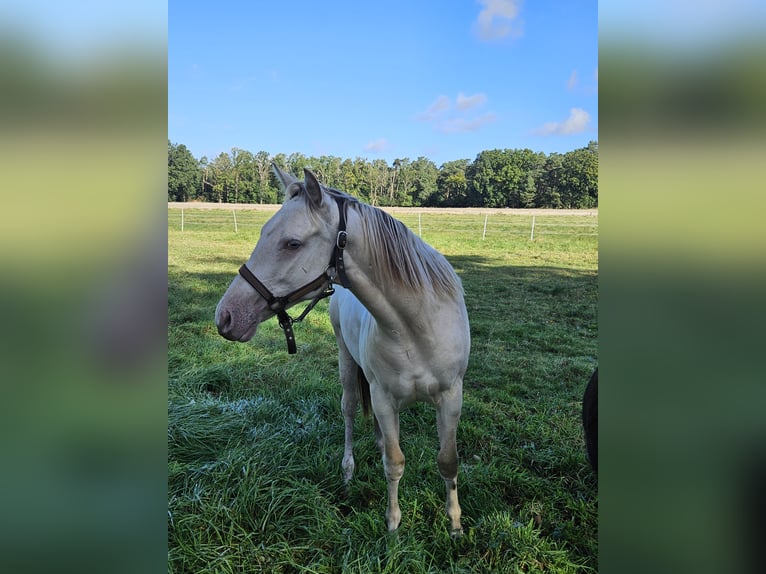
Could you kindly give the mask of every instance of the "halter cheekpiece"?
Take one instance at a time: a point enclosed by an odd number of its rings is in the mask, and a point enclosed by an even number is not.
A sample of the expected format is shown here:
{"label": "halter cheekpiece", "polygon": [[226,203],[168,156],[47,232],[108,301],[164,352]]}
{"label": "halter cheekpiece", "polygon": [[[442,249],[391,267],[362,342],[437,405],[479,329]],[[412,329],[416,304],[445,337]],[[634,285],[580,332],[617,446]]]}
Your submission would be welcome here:
{"label": "halter cheekpiece", "polygon": [[[285,334],[289,355],[297,352],[294,333],[292,328],[292,324],[301,322],[321,299],[328,297],[334,293],[333,283],[337,277],[342,285],[346,288],[350,288],[350,282],[346,274],[343,256],[344,250],[347,244],[346,219],[346,202],[344,198],[334,197],[339,211],[339,222],[336,240],[328,266],[322,274],[312,281],[284,296],[274,296],[268,288],[243,264],[239,269],[239,273],[266,301],[269,307],[277,316],[279,324]],[[323,286],[325,288],[316,296],[312,300],[299,317],[293,318],[286,312],[286,308],[299,301],[306,295]]]}

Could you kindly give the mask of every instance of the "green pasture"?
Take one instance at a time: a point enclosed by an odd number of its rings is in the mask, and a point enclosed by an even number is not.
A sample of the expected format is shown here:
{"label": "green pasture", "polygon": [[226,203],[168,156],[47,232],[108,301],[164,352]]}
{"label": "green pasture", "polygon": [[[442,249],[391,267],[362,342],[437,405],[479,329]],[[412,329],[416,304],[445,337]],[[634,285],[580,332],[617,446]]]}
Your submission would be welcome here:
{"label": "green pasture", "polygon": [[168,209],[168,369],[168,572],[402,572],[594,572],[597,568],[597,478],[586,461],[580,418],[582,392],[597,362],[598,216],[536,216],[535,239],[530,241],[531,215],[490,214],[484,239],[484,214],[407,213],[396,216],[448,257],[463,280],[472,333],[472,352],[464,387],[464,409],[457,435],[461,460],[458,484],[465,535],[452,541],[444,509],[444,487],[436,466],[437,442],[434,409],[420,403],[401,414],[401,446],[407,461],[400,489],[402,524],[396,535],[387,534],[385,525],[386,489],[381,460],[375,446],[371,421],[358,415],[355,431],[356,475],[347,489],[342,479],[343,424],[337,368],[337,350],[324,301],[296,329],[298,355],[288,356],[283,335],[274,319],[262,325],[251,343],[231,343],[218,335],[213,320],[215,305],[257,241],[260,226],[272,215],[269,211],[238,210],[236,233],[231,210],[185,209],[182,232],[180,209]]}

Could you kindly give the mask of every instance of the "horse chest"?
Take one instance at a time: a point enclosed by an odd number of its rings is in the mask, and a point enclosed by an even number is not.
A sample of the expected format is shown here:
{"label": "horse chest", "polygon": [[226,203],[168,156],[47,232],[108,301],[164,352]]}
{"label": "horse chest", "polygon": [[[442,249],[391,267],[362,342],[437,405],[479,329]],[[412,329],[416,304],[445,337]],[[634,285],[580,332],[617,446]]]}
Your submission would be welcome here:
{"label": "horse chest", "polygon": [[416,401],[435,403],[439,395],[447,385],[444,377],[434,371],[433,364],[423,358],[422,354],[416,348],[404,346],[394,349],[379,350],[374,357],[370,357],[368,366],[375,384],[388,396],[392,402],[401,407],[406,406]]}

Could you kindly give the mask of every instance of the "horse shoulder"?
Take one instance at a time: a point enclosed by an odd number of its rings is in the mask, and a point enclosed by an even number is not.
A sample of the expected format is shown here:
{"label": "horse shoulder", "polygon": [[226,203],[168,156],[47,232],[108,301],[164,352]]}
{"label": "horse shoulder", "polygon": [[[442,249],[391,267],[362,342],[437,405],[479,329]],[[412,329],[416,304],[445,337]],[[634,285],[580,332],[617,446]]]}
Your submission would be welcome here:
{"label": "horse shoulder", "polygon": [[336,291],[331,300],[330,309],[330,317],[337,337],[342,339],[355,361],[364,368],[361,348],[366,337],[371,317],[366,309],[350,291],[337,285]]}

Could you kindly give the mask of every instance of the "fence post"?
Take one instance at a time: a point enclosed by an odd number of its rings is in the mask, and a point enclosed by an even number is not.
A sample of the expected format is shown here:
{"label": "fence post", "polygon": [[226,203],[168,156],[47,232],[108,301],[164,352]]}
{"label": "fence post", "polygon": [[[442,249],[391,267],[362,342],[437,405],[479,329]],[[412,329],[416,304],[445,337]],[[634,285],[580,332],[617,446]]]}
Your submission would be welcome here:
{"label": "fence post", "polygon": [[422,235],[421,216],[423,215],[420,213],[418,213],[418,234],[420,238]]}
{"label": "fence post", "polygon": [[237,227],[236,212],[234,208],[232,208],[233,215],[234,219],[234,230],[236,234],[238,232]]}
{"label": "fence post", "polygon": [[482,240],[485,240],[487,224],[488,216],[488,214],[485,214],[484,226],[483,231]]}
{"label": "fence post", "polygon": [[532,241],[534,238],[535,218],[535,216],[533,215],[531,231],[530,240]]}
{"label": "fence post", "polygon": [[184,230],[184,210],[185,209],[181,208],[181,232],[185,231]]}

